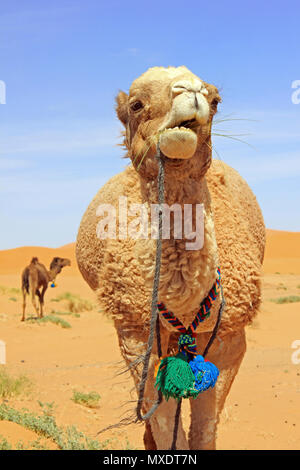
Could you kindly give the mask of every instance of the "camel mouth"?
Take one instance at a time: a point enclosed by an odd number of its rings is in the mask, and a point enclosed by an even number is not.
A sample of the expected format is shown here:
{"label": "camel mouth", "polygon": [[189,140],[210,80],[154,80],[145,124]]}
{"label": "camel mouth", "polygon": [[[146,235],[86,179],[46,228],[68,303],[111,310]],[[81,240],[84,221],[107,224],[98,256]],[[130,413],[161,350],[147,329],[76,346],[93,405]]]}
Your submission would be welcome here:
{"label": "camel mouth", "polygon": [[184,120],[175,122],[173,125],[166,127],[161,131],[163,132],[173,130],[178,130],[182,131],[189,130],[194,132],[196,134],[200,126],[200,124],[196,118],[194,118],[196,117]]}
{"label": "camel mouth", "polygon": [[177,127],[180,129],[185,128],[183,129],[188,129],[196,133],[199,127],[199,123],[196,118],[192,118],[194,119],[190,119],[182,121],[176,126],[173,127]]}

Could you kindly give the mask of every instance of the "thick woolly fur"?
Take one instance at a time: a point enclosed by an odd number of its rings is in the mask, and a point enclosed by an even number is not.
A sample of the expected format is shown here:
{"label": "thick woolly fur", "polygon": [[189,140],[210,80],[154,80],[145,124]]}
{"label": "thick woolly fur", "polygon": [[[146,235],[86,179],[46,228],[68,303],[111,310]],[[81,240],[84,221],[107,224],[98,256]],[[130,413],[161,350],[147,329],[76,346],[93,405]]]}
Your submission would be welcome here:
{"label": "thick woolly fur", "polygon": [[[182,321],[188,327],[194,317],[201,300],[206,296],[216,277],[216,267],[220,264],[226,307],[220,327],[220,335],[247,325],[256,314],[260,303],[260,276],[263,257],[265,236],[263,220],[255,198],[248,185],[237,172],[223,162],[213,160],[205,178],[211,198],[205,202],[205,236],[203,249],[198,251],[184,249],[186,240],[163,240],[160,298]],[[128,196],[128,206],[134,203],[142,203],[141,183],[137,173],[130,165],[124,172],[112,178],[99,192],[90,205],[82,220],[77,242],[77,257],[79,266],[83,276],[90,286],[98,291],[99,298],[108,315],[129,317],[143,328],[147,325],[150,313],[151,292],[155,254],[155,240],[99,240],[96,235],[96,228],[100,218],[96,216],[97,206],[104,203],[118,207],[119,196]],[[214,320],[203,322],[197,331],[205,331],[214,324]]]}
{"label": "thick woolly fur", "polygon": [[[158,67],[149,70],[132,84],[128,95],[121,91],[117,99],[117,113],[125,128],[125,144],[131,163],[123,172],[110,179],[100,190],[91,203],[82,219],[77,240],[77,260],[81,273],[92,289],[96,290],[100,301],[107,314],[114,318],[122,353],[128,365],[143,352],[148,337],[156,239],[112,239],[100,240],[97,236],[97,225],[99,221],[96,211],[100,204],[111,204],[116,208],[118,221],[118,203],[120,195],[128,197],[128,206],[137,203],[143,203],[149,213],[151,203],[157,203],[157,183],[158,165],[155,156],[160,133],[165,131],[164,125],[172,119],[176,108],[176,138],[181,138],[180,122],[191,119],[191,115],[178,115],[180,107],[173,108],[179,92],[181,102],[193,99],[197,109],[196,118],[197,148],[192,158],[165,158],[165,203],[170,204],[204,204],[204,244],[202,249],[186,250],[186,239],[175,239],[173,231],[169,240],[163,240],[159,298],[187,327],[191,324],[202,300],[207,295],[217,276],[217,267],[220,266],[226,306],[216,341],[211,354],[220,359],[220,367],[224,366],[224,372],[220,374],[219,384],[216,388],[217,405],[207,405],[208,417],[203,425],[204,429],[215,429],[218,416],[245,351],[243,327],[249,324],[258,311],[260,303],[260,277],[265,245],[265,228],[261,212],[255,197],[247,184],[237,172],[226,164],[211,158],[211,125],[220,97],[215,87],[202,81],[184,67],[166,69]],[[161,431],[163,416],[166,412],[161,405],[160,411],[147,427],[145,438],[146,447],[151,448],[153,438],[158,448],[169,448],[169,440]],[[211,317],[199,325],[197,330],[199,343],[213,329],[220,303],[219,298],[213,307]],[[210,431],[209,443],[199,442],[199,430],[196,424],[191,428],[189,448],[214,448],[214,431]],[[176,335],[167,336],[174,330],[162,320],[162,337],[166,339],[165,352],[169,350]],[[132,371],[137,385],[139,381],[140,369],[133,367]],[[178,438],[183,448],[188,445],[180,433]],[[201,107],[203,99],[207,100],[208,107]],[[192,101],[188,101],[186,109],[190,109]],[[178,87],[183,82],[187,88]],[[149,391],[148,397],[153,396],[153,391]]]}

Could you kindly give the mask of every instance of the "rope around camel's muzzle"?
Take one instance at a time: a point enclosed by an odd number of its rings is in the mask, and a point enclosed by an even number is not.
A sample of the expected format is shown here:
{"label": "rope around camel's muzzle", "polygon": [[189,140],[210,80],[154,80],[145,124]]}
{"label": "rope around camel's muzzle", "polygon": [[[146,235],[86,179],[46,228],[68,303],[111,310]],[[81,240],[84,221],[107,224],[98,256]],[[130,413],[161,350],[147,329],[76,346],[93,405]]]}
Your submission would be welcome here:
{"label": "rope around camel's muzzle", "polygon": [[[139,391],[136,412],[137,417],[136,421],[145,421],[149,419],[157,409],[163,399],[161,388],[158,390],[157,399],[149,411],[144,416],[142,413],[142,407],[144,399],[145,389],[149,368],[149,364],[154,342],[154,337],[156,332],[157,348],[158,357],[162,356],[160,332],[160,322],[158,314],[158,295],[160,276],[162,248],[162,223],[164,196],[165,159],[161,152],[158,143],[156,157],[158,161],[158,202],[159,206],[158,217],[158,236],[156,246],[156,254],[154,280],[153,285],[151,307],[151,313],[150,328],[146,352],[144,358],[142,375],[139,387]],[[220,284],[221,302],[216,323],[211,336],[202,354],[203,358],[206,356],[217,334],[225,304],[222,286]],[[176,450],[176,445],[181,408],[182,398],[179,398],[177,406],[175,416],[173,436],[171,450]]]}

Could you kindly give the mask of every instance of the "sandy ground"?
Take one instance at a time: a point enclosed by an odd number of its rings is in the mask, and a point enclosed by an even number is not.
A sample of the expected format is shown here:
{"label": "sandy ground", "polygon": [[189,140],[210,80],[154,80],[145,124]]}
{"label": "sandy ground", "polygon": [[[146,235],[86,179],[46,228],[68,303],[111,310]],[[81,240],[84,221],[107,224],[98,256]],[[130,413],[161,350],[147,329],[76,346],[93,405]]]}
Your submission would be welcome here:
{"label": "sandy ground", "polygon": [[[6,341],[7,363],[4,367],[11,375],[25,374],[33,382],[29,393],[7,399],[6,403],[17,409],[26,408],[41,414],[40,403],[53,403],[54,414],[58,424],[63,426],[72,425],[92,438],[96,438],[111,449],[143,449],[143,427],[138,424],[96,435],[99,430],[119,421],[126,411],[134,408],[135,394],[132,381],[128,373],[118,375],[122,370],[123,364],[112,322],[103,316],[97,305],[94,294],[81,278],[75,263],[74,244],[57,249],[27,247],[4,251],[0,251],[0,286],[4,286],[6,290],[0,288],[0,340]],[[292,295],[300,296],[300,233],[276,232],[269,229],[263,280],[263,302],[261,311],[251,326],[247,328],[247,353],[228,397],[222,414],[218,431],[217,448],[222,449],[300,449],[300,364],[292,363],[292,343],[300,337],[300,303],[276,304],[269,300]],[[67,291],[89,300],[96,306],[92,310],[79,313],[81,317],[61,316],[72,325],[67,330],[50,323],[40,324],[28,322],[21,323],[21,295],[7,289],[20,287],[20,273],[32,256],[37,256],[47,265],[54,255],[72,258],[72,267],[66,268],[57,280],[58,286],[47,291],[45,308],[47,314],[53,310],[66,312],[64,301],[52,302],[54,298]],[[0,420],[0,442],[3,436],[14,446],[20,441],[27,446],[38,437],[35,433],[13,423]],[[74,390],[85,392],[97,391],[101,396],[98,408],[89,408],[75,403],[72,399]],[[188,407],[184,406],[184,420],[188,422]],[[28,303],[28,317],[33,316],[33,308]],[[47,447],[54,449],[56,445],[46,440]]]}

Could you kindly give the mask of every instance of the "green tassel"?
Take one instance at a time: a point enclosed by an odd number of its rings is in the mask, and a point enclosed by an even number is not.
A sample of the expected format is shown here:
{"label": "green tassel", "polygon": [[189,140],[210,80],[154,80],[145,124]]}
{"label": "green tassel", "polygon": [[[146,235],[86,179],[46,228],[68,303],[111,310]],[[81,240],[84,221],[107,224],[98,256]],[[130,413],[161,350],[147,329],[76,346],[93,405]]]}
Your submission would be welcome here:
{"label": "green tassel", "polygon": [[172,356],[162,359],[157,374],[155,385],[162,393],[166,400],[172,397],[179,400],[181,398],[196,397],[199,392],[194,388],[195,377],[189,365],[187,357],[183,353],[179,352],[176,356]]}

